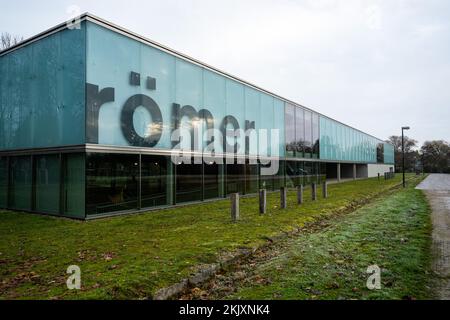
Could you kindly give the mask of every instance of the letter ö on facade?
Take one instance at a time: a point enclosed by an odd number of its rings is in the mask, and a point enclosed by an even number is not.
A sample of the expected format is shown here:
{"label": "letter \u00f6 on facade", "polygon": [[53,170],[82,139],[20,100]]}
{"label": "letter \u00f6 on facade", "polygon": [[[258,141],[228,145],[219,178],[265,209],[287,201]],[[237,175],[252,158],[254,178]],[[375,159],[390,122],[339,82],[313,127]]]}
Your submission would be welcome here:
{"label": "letter \u00f6 on facade", "polygon": [[[132,146],[149,147],[154,147],[160,140],[162,133],[163,121],[161,112],[159,107],[153,99],[148,96],[141,94],[136,94],[129,98],[124,105],[121,114],[121,126],[124,137]],[[144,107],[151,115],[152,118],[151,131],[149,135],[142,138],[135,130],[133,122],[133,116],[136,109],[141,106]]]}

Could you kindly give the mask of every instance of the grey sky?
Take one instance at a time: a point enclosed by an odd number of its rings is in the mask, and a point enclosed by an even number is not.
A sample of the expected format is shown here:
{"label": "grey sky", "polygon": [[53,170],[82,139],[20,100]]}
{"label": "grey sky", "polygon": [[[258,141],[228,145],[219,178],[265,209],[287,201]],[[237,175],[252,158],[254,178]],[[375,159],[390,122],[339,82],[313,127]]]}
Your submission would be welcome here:
{"label": "grey sky", "polygon": [[298,1],[280,0],[174,1],[103,0],[89,1],[48,1],[0,0],[1,15],[0,30],[29,37],[67,19],[72,5],[78,6],[82,12],[88,11],[92,13],[253,83],[383,139],[393,134],[399,134],[401,125],[409,125],[413,129],[407,134],[421,142],[433,139],[450,140],[450,0],[310,0]]}

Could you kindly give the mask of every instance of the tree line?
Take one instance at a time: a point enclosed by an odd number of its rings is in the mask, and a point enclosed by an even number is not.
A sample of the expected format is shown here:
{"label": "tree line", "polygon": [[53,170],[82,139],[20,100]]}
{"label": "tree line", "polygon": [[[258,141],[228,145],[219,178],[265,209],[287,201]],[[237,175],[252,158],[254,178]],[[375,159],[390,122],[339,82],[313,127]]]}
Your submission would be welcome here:
{"label": "tree line", "polygon": [[[427,173],[450,173],[450,145],[447,141],[439,140],[427,141],[419,148],[417,141],[406,136],[404,137],[405,153],[405,171],[410,172],[419,171],[423,171]],[[395,168],[397,172],[402,171],[402,136],[391,136],[386,142],[390,143],[394,146],[395,156]]]}

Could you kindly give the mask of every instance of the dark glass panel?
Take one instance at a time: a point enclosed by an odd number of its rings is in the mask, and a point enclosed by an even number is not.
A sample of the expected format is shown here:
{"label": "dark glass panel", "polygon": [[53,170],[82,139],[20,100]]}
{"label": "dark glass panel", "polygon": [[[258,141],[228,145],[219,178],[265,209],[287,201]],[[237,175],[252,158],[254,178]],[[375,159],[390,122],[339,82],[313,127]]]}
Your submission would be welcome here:
{"label": "dark glass panel", "polygon": [[383,163],[384,161],[384,145],[383,143],[379,143],[378,145],[377,143],[377,163]]}
{"label": "dark glass panel", "polygon": [[210,163],[205,163],[204,166],[204,197],[205,199],[209,199],[218,198],[219,196],[219,178],[220,170],[219,170],[221,165],[212,162]]}
{"label": "dark glass panel", "polygon": [[286,151],[286,155],[289,156],[293,156],[295,151],[296,145],[296,134],[295,115],[295,111],[296,107],[292,106],[293,105],[286,104],[285,111],[285,131]]}
{"label": "dark glass panel", "polygon": [[274,190],[277,190],[285,186],[285,180],[284,176],[285,168],[284,169],[285,162],[280,160],[279,161],[278,160],[279,166],[277,174],[275,174],[273,178],[274,178]]}
{"label": "dark glass panel", "polygon": [[251,194],[258,193],[259,187],[259,168],[257,164],[251,164],[247,163],[245,168],[246,172],[245,174],[246,178],[246,194]]}
{"label": "dark glass panel", "polygon": [[304,113],[304,109],[302,108],[296,107],[295,110],[295,115],[296,137],[296,155],[300,157],[303,157],[303,153],[305,150],[305,128]]}
{"label": "dark glass panel", "polygon": [[227,195],[233,193],[239,193],[243,194],[244,192],[245,180],[245,165],[243,164],[227,164],[226,167],[226,185]]}
{"label": "dark glass panel", "polygon": [[312,140],[312,112],[307,110],[305,110],[305,157],[309,158],[310,157],[311,157],[313,143]]}
{"label": "dark glass panel", "polygon": [[85,167],[86,162],[84,154],[70,154],[64,155],[65,159],[64,178],[64,214],[68,216],[81,218],[85,217]]}
{"label": "dark glass panel", "polygon": [[60,159],[59,155],[47,155],[43,156],[35,156],[35,172],[36,176],[35,189],[35,206],[36,211],[51,213],[59,213],[60,209]]}
{"label": "dark glass panel", "polygon": [[8,180],[8,161],[7,157],[0,157],[0,208],[6,208],[7,206],[7,200]]}
{"label": "dark glass panel", "polygon": [[86,192],[87,200],[87,214],[97,214],[134,209],[138,209],[139,161],[139,155],[113,154],[100,154],[92,153],[87,155],[87,167],[86,171],[87,181],[87,188]]}
{"label": "dark glass panel", "polygon": [[10,157],[10,203],[9,207],[13,209],[24,210],[31,210],[31,203],[32,181],[32,172],[31,157],[27,156],[23,157]]}
{"label": "dark glass panel", "polygon": [[317,113],[313,113],[312,118],[312,141],[313,145],[312,148],[313,158],[319,158],[319,153],[320,149],[319,144],[320,135],[319,128],[320,124],[319,123],[319,116]]}
{"label": "dark glass panel", "polygon": [[146,208],[164,205],[167,205],[167,169],[168,161],[166,157],[162,156],[141,155],[141,207]]}
{"label": "dark glass panel", "polygon": [[180,164],[176,165],[176,203],[190,202],[195,201],[202,201],[202,164],[194,164],[193,158],[190,164]]}
{"label": "dark glass panel", "polygon": [[304,184],[308,185],[315,181],[313,180],[314,174],[314,164],[311,162],[304,162],[304,168],[303,168],[305,176],[304,177]]}

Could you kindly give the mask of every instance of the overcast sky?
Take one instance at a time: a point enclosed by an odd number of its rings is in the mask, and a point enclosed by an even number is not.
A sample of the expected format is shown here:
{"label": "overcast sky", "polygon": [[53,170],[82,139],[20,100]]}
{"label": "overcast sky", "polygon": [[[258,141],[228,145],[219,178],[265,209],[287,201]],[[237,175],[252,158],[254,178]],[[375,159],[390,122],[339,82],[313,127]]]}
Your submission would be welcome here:
{"label": "overcast sky", "polygon": [[286,0],[271,1],[257,0],[152,1],[122,0],[48,1],[0,0],[0,30],[29,37],[68,19],[75,8],[92,13],[280,95],[383,139],[394,134],[400,134],[401,125],[410,125],[412,130],[407,134],[421,142],[433,139],[450,140],[450,0],[306,0],[302,1]]}

